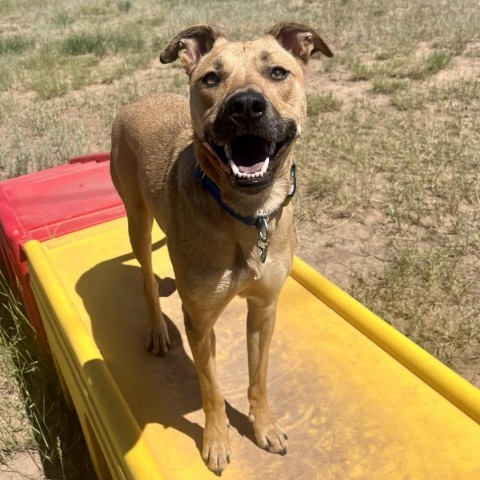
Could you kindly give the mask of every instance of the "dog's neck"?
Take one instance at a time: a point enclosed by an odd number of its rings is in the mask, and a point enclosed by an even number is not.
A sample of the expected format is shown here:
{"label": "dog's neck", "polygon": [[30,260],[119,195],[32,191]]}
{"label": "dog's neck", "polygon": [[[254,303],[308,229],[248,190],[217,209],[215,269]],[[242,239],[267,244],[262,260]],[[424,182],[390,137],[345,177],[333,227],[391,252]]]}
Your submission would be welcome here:
{"label": "dog's neck", "polygon": [[274,216],[282,209],[289,204],[295,193],[296,189],[296,172],[295,165],[292,161],[290,168],[290,188],[282,203],[272,211],[266,210],[260,214],[245,216],[236,211],[234,206],[231,206],[224,201],[221,190],[217,185],[202,169],[198,163],[195,165],[194,175],[197,181],[199,181],[204,189],[213,197],[220,207],[228,213],[232,217],[242,223],[250,227],[255,227],[258,235],[257,244],[259,251],[259,256],[262,263],[266,261],[270,239],[270,231],[269,222],[270,218]]}
{"label": "dog's neck", "polygon": [[259,215],[255,215],[245,216],[240,214],[230,206],[224,202],[221,191],[214,181],[204,172],[198,164],[195,167],[194,173],[195,177],[225,211],[227,211],[230,215],[248,226],[258,226],[263,218],[267,220],[278,212],[282,208],[289,204],[296,191],[296,172],[295,163],[292,163],[290,169],[290,188],[282,204],[274,210],[269,212],[265,212]]}

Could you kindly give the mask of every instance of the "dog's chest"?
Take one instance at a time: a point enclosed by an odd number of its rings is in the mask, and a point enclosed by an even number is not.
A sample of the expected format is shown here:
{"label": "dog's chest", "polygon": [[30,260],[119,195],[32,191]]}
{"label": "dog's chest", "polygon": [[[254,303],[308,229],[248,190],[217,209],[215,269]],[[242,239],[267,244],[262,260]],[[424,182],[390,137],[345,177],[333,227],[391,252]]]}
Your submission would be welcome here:
{"label": "dog's chest", "polygon": [[201,268],[196,269],[194,274],[191,270],[188,275],[189,292],[194,294],[195,298],[200,299],[207,304],[220,304],[236,296],[246,297],[262,295],[267,291],[273,291],[279,289],[284,282],[286,269],[275,263],[268,260],[264,263],[261,262],[256,248],[248,256],[241,255],[241,249],[237,250],[232,257],[233,261],[227,266],[222,267],[205,262]]}
{"label": "dog's chest", "polygon": [[248,290],[256,284],[262,283],[265,279],[265,265],[260,260],[256,247],[253,251],[247,252],[237,243],[231,252],[230,261],[226,267],[217,271],[215,275],[211,277],[211,281],[206,283],[211,292],[215,292],[220,295],[239,295]]}
{"label": "dog's chest", "polygon": [[235,294],[243,297],[254,296],[261,294],[266,291],[279,291],[284,282],[289,270],[289,265],[284,265],[281,259],[276,258],[272,255],[267,257],[265,262],[262,262],[260,256],[261,253],[259,248],[256,246],[247,252],[243,251],[239,247],[236,255],[235,267],[230,270],[226,275],[229,279],[231,287]]}
{"label": "dog's chest", "polygon": [[243,297],[262,297],[269,298],[279,292],[291,269],[292,246],[288,236],[276,225],[272,224],[269,250],[265,262],[261,262],[257,231],[253,228],[248,230],[241,224],[234,223],[230,228],[216,229],[212,236],[212,225],[208,230],[204,224],[197,225],[197,229],[192,233],[190,223],[190,233],[182,235],[169,236],[169,248],[177,277],[177,285],[183,301],[201,303],[204,308],[208,309],[223,305],[237,295]]}
{"label": "dog's chest", "polygon": [[[283,238],[282,229],[275,229],[270,239],[270,247],[262,261],[262,244],[257,237],[256,231],[250,237],[237,237],[236,241],[232,242],[232,249],[230,253],[231,266],[224,275],[234,293],[241,296],[253,296],[266,291],[279,291],[290,271],[294,246]],[[281,246],[279,242],[279,236],[281,240]]]}

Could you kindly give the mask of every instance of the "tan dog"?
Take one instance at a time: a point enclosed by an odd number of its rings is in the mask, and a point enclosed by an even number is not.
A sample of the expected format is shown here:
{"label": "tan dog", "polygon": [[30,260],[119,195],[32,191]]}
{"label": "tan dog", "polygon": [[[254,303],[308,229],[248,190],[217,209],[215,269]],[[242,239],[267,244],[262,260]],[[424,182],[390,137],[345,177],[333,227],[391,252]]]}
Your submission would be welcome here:
{"label": "tan dog", "polygon": [[186,330],[200,382],[206,422],[204,431],[202,456],[210,469],[220,475],[230,461],[230,453],[225,403],[216,379],[214,325],[222,311],[235,295],[247,298],[247,347],[248,351],[250,419],[259,446],[275,453],[285,454],[287,437],[269,408],[266,383],[269,347],[274,327],[278,295],[291,269],[294,246],[293,212],[288,202],[294,191],[295,181],[292,151],[306,118],[304,71],[310,55],[318,51],[330,57],[332,53],[315,31],[301,24],[282,22],[259,39],[245,43],[230,42],[209,25],[198,25],[181,32],[166,46],[160,58],[164,64],[180,59],[190,79],[190,103],[179,95],[167,94],[145,97],[121,110],[113,124],[111,166],[113,181],[126,206],[131,244],[143,271],[150,329],[147,345],[155,354],[164,354],[169,348],[168,332],[161,310],[151,261],[151,226],[154,218],[165,233],[183,307]]}

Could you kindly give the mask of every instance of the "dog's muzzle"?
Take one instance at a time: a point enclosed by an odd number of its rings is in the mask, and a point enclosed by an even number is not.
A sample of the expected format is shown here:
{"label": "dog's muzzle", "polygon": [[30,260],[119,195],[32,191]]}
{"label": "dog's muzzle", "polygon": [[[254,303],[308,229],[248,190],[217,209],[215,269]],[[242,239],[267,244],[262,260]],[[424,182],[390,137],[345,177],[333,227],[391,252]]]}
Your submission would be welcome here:
{"label": "dog's muzzle", "polygon": [[225,102],[214,123],[210,136],[207,132],[205,138],[218,159],[230,168],[232,183],[236,186],[257,190],[266,186],[271,182],[274,173],[297,134],[296,123],[292,120],[285,120],[274,110],[267,99],[260,93],[253,91],[232,94]]}

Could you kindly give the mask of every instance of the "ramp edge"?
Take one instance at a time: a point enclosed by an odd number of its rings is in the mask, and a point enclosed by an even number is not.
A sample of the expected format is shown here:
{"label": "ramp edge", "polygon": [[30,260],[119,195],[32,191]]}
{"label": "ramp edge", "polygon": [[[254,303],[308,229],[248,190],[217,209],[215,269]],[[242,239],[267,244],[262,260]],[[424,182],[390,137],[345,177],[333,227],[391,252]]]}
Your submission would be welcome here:
{"label": "ramp edge", "polygon": [[93,339],[84,325],[55,271],[48,256],[47,247],[34,239],[24,244],[34,288],[34,292],[41,310],[52,350],[66,379],[70,393],[76,397],[76,405],[81,401],[83,413],[77,410],[79,415],[86,412],[103,451],[107,456],[110,472],[114,479],[149,479],[162,480],[164,476],[150,449],[142,436],[141,431],[133,416]]}

